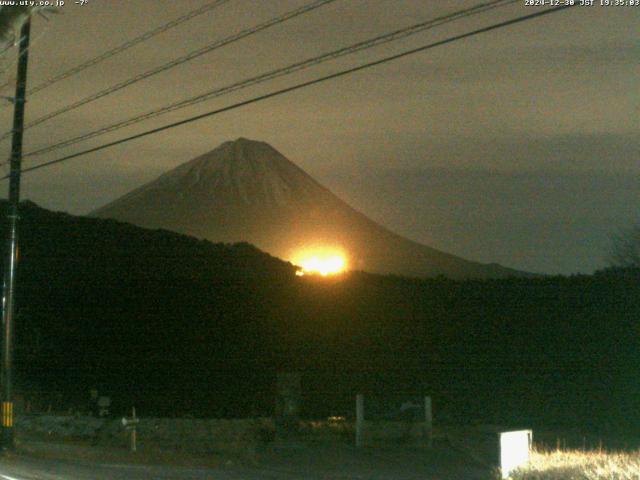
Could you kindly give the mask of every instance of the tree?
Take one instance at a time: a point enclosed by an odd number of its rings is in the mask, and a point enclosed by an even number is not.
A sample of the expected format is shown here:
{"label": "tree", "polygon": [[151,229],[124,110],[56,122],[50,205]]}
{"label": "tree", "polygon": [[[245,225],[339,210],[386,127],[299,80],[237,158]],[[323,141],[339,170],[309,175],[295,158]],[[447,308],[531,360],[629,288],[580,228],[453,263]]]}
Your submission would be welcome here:
{"label": "tree", "polygon": [[612,238],[612,248],[610,258],[611,265],[615,267],[628,268],[640,268],[640,224],[626,230]]}

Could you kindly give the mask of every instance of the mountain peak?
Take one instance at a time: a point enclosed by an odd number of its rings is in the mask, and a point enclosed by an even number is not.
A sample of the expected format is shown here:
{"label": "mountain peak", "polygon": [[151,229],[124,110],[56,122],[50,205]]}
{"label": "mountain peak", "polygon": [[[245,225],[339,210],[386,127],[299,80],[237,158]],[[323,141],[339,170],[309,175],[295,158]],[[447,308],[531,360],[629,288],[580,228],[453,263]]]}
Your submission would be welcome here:
{"label": "mountain peak", "polygon": [[183,168],[188,170],[189,167],[200,166],[206,165],[215,168],[228,164],[230,168],[241,169],[247,164],[251,163],[257,165],[261,164],[265,167],[278,168],[282,168],[297,169],[297,167],[273,147],[265,142],[248,139],[244,137],[239,137],[238,139],[225,142],[213,150],[204,154],[177,168],[176,172]]}
{"label": "mountain peak", "polygon": [[251,139],[244,137],[239,137],[235,140],[232,140],[225,142],[220,146],[230,144],[237,145],[270,145],[265,142]]}
{"label": "mountain peak", "polygon": [[294,197],[304,198],[322,188],[316,181],[267,143],[241,137],[233,141],[226,142],[215,149],[179,167],[166,175],[171,181],[175,180],[192,187],[199,186],[210,191],[214,189],[233,190],[246,203],[260,203],[266,206],[284,205]]}
{"label": "mountain peak", "polygon": [[164,174],[157,179],[141,187],[106,207],[95,212],[99,215],[105,211],[119,210],[137,199],[155,196],[161,191],[163,199],[166,194],[180,200],[190,197],[199,208],[208,205],[215,206],[223,204],[244,205],[260,205],[265,211],[271,209],[289,208],[292,204],[304,202],[308,199],[325,199],[332,194],[266,142],[239,137],[235,140],[224,142],[216,148],[187,162]]}
{"label": "mountain peak", "polygon": [[212,153],[218,151],[225,151],[242,157],[259,155],[262,151],[269,150],[276,151],[268,143],[250,139],[243,137],[238,137],[237,139],[225,142],[215,149],[208,153]]}

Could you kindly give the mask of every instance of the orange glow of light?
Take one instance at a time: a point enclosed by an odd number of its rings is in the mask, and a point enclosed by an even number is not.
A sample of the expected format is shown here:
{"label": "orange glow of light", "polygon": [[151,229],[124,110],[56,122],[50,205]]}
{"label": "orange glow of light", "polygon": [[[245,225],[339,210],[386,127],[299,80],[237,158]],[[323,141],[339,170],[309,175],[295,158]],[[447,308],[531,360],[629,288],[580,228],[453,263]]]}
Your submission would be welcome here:
{"label": "orange glow of light", "polygon": [[292,260],[293,263],[301,267],[295,274],[301,276],[308,274],[318,274],[324,276],[336,275],[344,272],[347,266],[345,257],[341,252],[334,250],[312,249],[297,253]]}

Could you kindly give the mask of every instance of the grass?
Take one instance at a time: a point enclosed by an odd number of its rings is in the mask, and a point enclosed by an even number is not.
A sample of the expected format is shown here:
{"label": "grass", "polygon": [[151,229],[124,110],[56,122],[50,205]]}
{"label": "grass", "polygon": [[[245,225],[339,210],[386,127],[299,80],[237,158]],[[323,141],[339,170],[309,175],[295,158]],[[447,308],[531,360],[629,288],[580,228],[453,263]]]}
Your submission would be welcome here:
{"label": "grass", "polygon": [[640,480],[640,451],[628,452],[612,452],[600,450],[591,451],[569,450],[542,451],[538,450],[532,452],[529,464],[513,472],[509,478],[513,480],[592,480],[599,479],[622,480]]}

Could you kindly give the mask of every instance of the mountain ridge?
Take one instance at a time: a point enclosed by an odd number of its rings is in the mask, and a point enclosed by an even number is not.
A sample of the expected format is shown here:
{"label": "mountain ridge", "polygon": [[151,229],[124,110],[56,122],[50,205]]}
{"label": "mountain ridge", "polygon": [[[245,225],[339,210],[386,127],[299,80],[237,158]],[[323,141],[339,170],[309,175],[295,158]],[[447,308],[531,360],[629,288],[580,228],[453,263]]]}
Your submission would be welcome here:
{"label": "mountain ridge", "polygon": [[495,278],[530,275],[495,264],[483,264],[464,259],[402,237],[370,219],[346,203],[267,143],[242,138],[225,142],[215,149],[183,164],[91,213],[95,217],[112,218],[148,228],[163,228],[217,242],[249,242],[261,249],[286,260],[292,260],[300,249],[329,247],[345,252],[350,269],[368,271],[375,273],[423,277],[446,276],[452,278]]}

